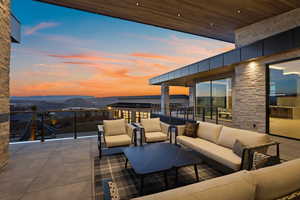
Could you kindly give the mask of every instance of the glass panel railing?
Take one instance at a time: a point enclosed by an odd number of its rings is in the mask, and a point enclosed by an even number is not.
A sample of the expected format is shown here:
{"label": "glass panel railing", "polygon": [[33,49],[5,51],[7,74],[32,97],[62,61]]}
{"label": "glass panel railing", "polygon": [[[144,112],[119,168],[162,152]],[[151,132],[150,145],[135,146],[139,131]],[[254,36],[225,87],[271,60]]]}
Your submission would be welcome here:
{"label": "glass panel railing", "polygon": [[88,136],[97,135],[97,125],[102,124],[104,120],[114,119],[111,111],[104,109],[96,109],[92,110],[53,110],[44,112],[24,111],[11,112],[10,123],[11,123],[10,130],[10,142],[19,142],[39,140],[42,141],[54,139],[65,138],[75,138],[84,136]]}
{"label": "glass panel railing", "polygon": [[32,135],[33,130],[33,126],[32,122],[34,119],[33,115],[34,116],[32,112],[11,112],[10,119],[10,142],[19,142],[30,141],[35,139]]}
{"label": "glass panel railing", "polygon": [[92,110],[90,111],[80,111],[76,112],[76,127],[77,127],[76,131],[77,137],[79,137],[97,135],[97,125],[101,125],[103,124],[103,120],[109,120],[113,119],[113,111],[103,110]]}

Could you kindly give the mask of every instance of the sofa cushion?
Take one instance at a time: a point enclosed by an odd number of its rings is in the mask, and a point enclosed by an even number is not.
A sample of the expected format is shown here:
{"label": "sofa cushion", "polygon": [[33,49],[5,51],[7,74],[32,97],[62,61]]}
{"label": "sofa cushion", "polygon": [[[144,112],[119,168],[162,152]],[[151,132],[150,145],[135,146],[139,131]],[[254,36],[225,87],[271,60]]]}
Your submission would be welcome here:
{"label": "sofa cushion", "polygon": [[264,134],[251,131],[233,128],[223,126],[218,140],[217,143],[218,144],[232,149],[234,144],[237,139],[239,140],[248,146],[252,146],[260,144],[268,143],[270,140],[267,134]]}
{"label": "sofa cushion", "polygon": [[145,132],[159,132],[163,131],[161,129],[160,119],[158,118],[153,118],[149,119],[141,119],[141,123],[145,130]]}
{"label": "sofa cushion", "polygon": [[112,147],[121,146],[130,145],[131,143],[131,138],[127,135],[123,134],[125,135],[121,135],[107,136],[105,138],[107,148],[108,147]]}
{"label": "sofa cushion", "polygon": [[242,171],[236,173],[216,178],[198,183],[193,184],[186,186],[173,189],[151,195],[135,198],[135,200],[172,200],[176,199],[193,200],[254,200],[255,196],[255,183],[252,177],[248,173],[247,171]]}
{"label": "sofa cushion", "polygon": [[126,134],[126,123],[124,119],[120,119],[118,120],[103,120],[103,121],[105,136],[110,136],[117,135]]}
{"label": "sofa cushion", "polygon": [[300,189],[300,159],[296,159],[288,162],[277,165],[256,170],[250,172],[254,177],[256,181],[257,185],[256,194],[256,200],[272,200],[289,194]]}
{"label": "sofa cushion", "polygon": [[212,142],[217,143],[218,137],[219,139],[220,132],[222,128],[222,125],[213,124],[213,123],[204,122],[200,122],[199,125],[197,133],[198,137]]}
{"label": "sofa cushion", "polygon": [[199,124],[199,123],[190,122],[186,122],[185,127],[185,129],[183,135],[190,137],[196,138],[197,136],[197,132]]}
{"label": "sofa cushion", "polygon": [[167,135],[161,132],[147,132],[145,133],[146,141],[149,142],[153,142],[164,141],[168,139]]}
{"label": "sofa cushion", "polygon": [[186,146],[193,149],[194,150],[199,152],[205,156],[206,156],[234,170],[239,170],[240,168],[241,162],[241,158],[237,155],[230,149],[199,138],[194,138],[183,136],[178,136],[177,138],[177,142]]}

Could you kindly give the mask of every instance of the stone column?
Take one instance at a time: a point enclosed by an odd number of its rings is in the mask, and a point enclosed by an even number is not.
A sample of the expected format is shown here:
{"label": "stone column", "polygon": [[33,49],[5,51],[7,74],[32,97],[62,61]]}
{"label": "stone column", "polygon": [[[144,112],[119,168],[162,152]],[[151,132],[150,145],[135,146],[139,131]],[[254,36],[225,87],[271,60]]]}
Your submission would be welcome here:
{"label": "stone column", "polygon": [[170,113],[170,100],[169,91],[169,87],[168,85],[163,83],[161,86],[161,114],[164,115],[169,115]]}
{"label": "stone column", "polygon": [[11,41],[10,36],[10,0],[0,1],[0,59],[0,169],[7,164],[8,160],[8,155],[9,133],[9,76],[10,52],[10,45]]}
{"label": "stone column", "polygon": [[190,87],[189,88],[189,107],[195,107],[196,95],[196,84],[194,84]]}
{"label": "stone column", "polygon": [[196,84],[194,84],[190,87],[189,88],[189,107],[193,107],[193,119],[195,119],[196,113]]}

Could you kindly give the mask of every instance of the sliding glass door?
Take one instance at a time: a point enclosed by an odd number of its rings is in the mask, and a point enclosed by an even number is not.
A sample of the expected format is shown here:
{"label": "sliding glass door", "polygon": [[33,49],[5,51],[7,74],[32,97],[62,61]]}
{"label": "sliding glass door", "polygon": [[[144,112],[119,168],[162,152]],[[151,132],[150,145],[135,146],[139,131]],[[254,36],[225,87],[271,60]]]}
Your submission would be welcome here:
{"label": "sliding glass door", "polygon": [[275,64],[269,65],[269,128],[269,132],[273,134],[287,137],[300,139],[300,74],[300,60],[292,60],[294,61],[283,62]]}

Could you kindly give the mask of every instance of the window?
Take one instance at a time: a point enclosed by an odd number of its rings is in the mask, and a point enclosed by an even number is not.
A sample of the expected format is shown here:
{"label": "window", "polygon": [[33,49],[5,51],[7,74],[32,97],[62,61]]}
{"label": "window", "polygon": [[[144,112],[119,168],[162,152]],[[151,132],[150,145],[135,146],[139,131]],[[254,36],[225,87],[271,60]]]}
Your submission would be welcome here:
{"label": "window", "polygon": [[196,84],[196,116],[200,118],[202,114],[203,116],[203,110],[205,110],[205,116],[210,118],[212,119],[216,117],[217,112],[218,110],[218,115],[219,119],[227,120],[231,120],[232,101],[231,88],[231,78],[227,78],[225,79],[208,81],[206,82],[200,82]]}
{"label": "window", "polygon": [[294,138],[300,139],[300,131],[299,133],[300,125],[300,60],[292,60],[294,61],[283,62],[275,64],[269,65],[269,128],[269,132],[273,134]]}

